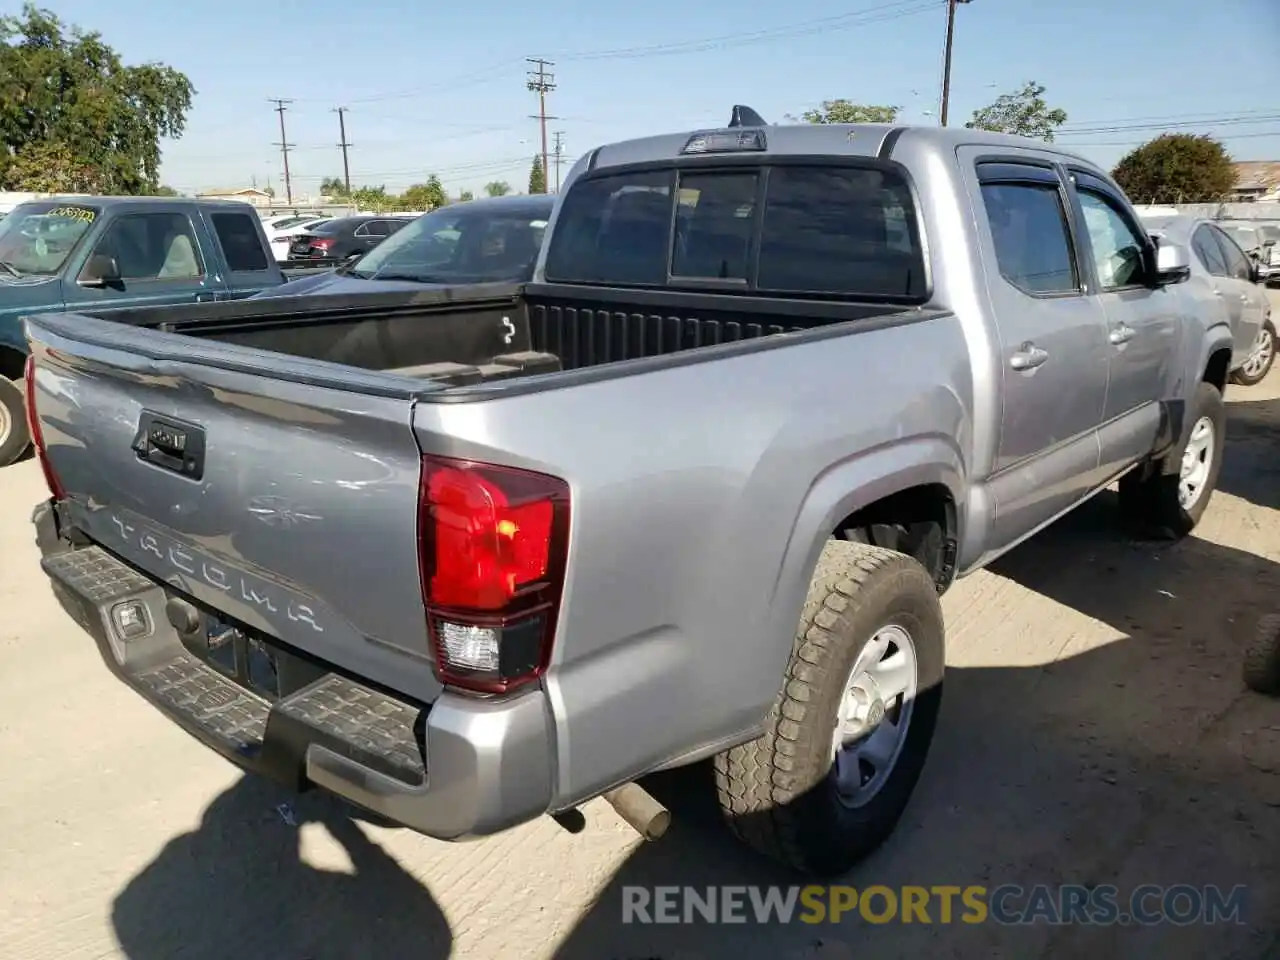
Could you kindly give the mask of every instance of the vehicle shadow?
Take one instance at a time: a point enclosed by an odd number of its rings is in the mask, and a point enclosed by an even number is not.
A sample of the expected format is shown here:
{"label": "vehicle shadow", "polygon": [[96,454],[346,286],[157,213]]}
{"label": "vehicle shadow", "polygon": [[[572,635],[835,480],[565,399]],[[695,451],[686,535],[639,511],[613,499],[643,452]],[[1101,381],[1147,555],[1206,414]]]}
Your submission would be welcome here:
{"label": "vehicle shadow", "polygon": [[[197,830],[173,839],[113,900],[112,921],[123,955],[132,960],[224,960],[229,957],[298,960],[365,960],[370,957],[444,959],[452,953],[452,934],[445,917],[425,887],[361,830],[354,819],[359,813],[318,791],[298,796],[257,777],[242,777],[208,807]],[[337,846],[326,859],[346,860],[334,869],[324,869],[303,861],[303,830],[320,823]]]}
{"label": "vehicle shadow", "polygon": [[[1111,632],[1097,623],[1075,632],[1059,623],[1053,629],[1071,638],[1054,663],[1027,667],[961,667],[949,669],[939,729],[916,795],[892,838],[842,882],[856,886],[959,885],[1114,884],[1123,892],[1143,884],[1248,885],[1243,924],[1102,927],[944,923],[935,906],[930,923],[870,922],[854,911],[834,923],[623,924],[624,887],[803,884],[738,846],[719,822],[705,765],[652,777],[645,784],[673,810],[673,824],[663,840],[637,847],[555,955],[564,960],[712,960],[875,957],[1076,958],[1089,955],[1176,958],[1262,958],[1280,950],[1280,859],[1274,850],[1280,821],[1280,729],[1275,703],[1244,692],[1240,679],[1240,649],[1259,615],[1280,606],[1280,567],[1260,557],[1193,538],[1163,549],[1125,541],[1116,531],[1114,496],[1104,495],[1006,557],[993,572],[1115,629],[1111,643],[1096,638]],[[1004,645],[981,659],[1008,662],[1009,638],[1032,637],[1047,627],[1037,619],[1054,606],[1011,604],[991,629]],[[965,631],[981,654],[977,621]],[[995,597],[1021,592],[1006,582]]]}
{"label": "vehicle shadow", "polygon": [[1230,400],[1227,405],[1226,439],[1227,447],[1217,489],[1264,507],[1274,509],[1280,508],[1280,398],[1250,400]]}

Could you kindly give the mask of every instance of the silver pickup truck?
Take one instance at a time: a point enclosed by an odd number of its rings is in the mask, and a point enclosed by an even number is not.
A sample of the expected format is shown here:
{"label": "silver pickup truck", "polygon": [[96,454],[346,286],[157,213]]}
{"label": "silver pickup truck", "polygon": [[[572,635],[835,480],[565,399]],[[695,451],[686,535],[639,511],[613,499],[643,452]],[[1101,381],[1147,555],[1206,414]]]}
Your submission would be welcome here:
{"label": "silver pickup truck", "polygon": [[634,781],[649,772],[711,759],[729,825],[753,847],[815,877],[842,872],[891,833],[917,783],[938,716],[944,673],[943,591],[1118,479],[1120,510],[1135,529],[1177,538],[1192,529],[1212,495],[1222,451],[1230,329],[1205,324],[1184,292],[1188,251],[1152,242],[1114,181],[1093,164],[1051,145],[983,132],[872,125],[770,126],[740,108],[729,126],[595,148],[573,167],[530,284],[155,308],[124,316],[48,315],[29,318],[31,430],[52,496],[34,515],[45,569],[63,605],[94,639],[108,667],[173,721],[238,764],[302,788],[316,786],[436,839],[479,837],[604,796],[636,827],[657,834],[668,817]]}

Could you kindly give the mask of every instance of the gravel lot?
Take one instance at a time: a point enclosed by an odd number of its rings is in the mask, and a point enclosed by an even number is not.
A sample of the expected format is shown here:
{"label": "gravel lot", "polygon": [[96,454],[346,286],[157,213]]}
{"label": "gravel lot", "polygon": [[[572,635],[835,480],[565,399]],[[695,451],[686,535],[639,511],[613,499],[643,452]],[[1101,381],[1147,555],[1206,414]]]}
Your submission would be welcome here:
{"label": "gravel lot", "polygon": [[604,804],[587,807],[588,829],[575,835],[546,820],[479,844],[447,845],[350,819],[342,807],[313,793],[298,799],[242,775],[165,721],[109,676],[87,639],[57,607],[39,570],[27,516],[44,489],[34,462],[0,470],[0,891],[0,957],[24,960],[125,957],[136,960],[241,956],[274,960],[346,958],[706,958],[1086,956],[1261,958],[1280,954],[1280,705],[1245,692],[1239,679],[1241,651],[1260,616],[1280,609],[1280,374],[1256,388],[1229,390],[1229,447],[1219,492],[1196,536],[1172,547],[1127,542],[1115,533],[1109,493],[948,594],[949,671],[940,732],[915,800],[894,839],[849,879],[854,885],[1052,883],[1249,885],[1244,925],[1134,928],[869,924],[853,915],[840,926],[622,926],[622,885],[792,883],[736,847],[716,825],[701,771],[682,771],[652,784],[677,814],[667,838],[645,845]]}

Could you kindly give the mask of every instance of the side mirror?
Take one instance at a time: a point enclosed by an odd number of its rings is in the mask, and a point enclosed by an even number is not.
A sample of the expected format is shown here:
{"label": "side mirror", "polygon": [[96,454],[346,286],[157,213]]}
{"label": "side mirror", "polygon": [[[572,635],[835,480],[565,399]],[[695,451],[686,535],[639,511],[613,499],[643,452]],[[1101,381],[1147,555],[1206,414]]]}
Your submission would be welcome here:
{"label": "side mirror", "polygon": [[81,272],[78,284],[84,287],[99,289],[118,286],[122,284],[118,264],[114,258],[101,254],[95,254],[90,256]]}
{"label": "side mirror", "polygon": [[1156,285],[1163,286],[1183,282],[1189,279],[1191,274],[1189,251],[1183,246],[1160,238],[1157,242],[1155,281]]}

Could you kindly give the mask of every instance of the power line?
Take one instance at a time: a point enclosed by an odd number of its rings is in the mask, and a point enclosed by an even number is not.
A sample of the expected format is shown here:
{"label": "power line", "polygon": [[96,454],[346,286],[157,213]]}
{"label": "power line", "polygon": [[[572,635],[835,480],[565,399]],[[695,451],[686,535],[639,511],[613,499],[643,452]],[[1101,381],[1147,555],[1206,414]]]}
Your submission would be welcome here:
{"label": "power line", "polygon": [[342,154],[345,190],[349,196],[351,191],[348,156],[348,148],[353,145],[346,140],[345,125],[345,114],[349,108],[340,106],[334,109],[338,116],[340,129],[340,147]]}
{"label": "power line", "polygon": [[527,89],[538,94],[539,100],[539,113],[535,118],[539,120],[541,136],[541,154],[544,185],[543,193],[547,192],[547,182],[549,171],[546,120],[558,118],[548,116],[546,112],[546,94],[556,89],[554,75],[545,69],[549,66],[555,66],[554,62],[539,58],[526,58],[527,63],[536,64],[537,69],[528,72]]}
{"label": "power line", "polygon": [[722,49],[781,39],[786,39],[845,30],[871,23],[889,21],[939,8],[948,0],[895,0],[895,2],[881,4],[836,15],[796,22],[777,27],[670,43],[600,50],[584,50],[560,54],[559,59],[564,61],[623,60],[701,52],[712,49]]}
{"label": "power line", "polygon": [[289,149],[292,145],[287,140],[284,115],[288,104],[293,103],[291,99],[277,98],[269,98],[269,102],[276,103],[275,111],[279,114],[280,139],[279,146],[281,151],[287,203],[292,203],[291,180],[288,158]]}
{"label": "power line", "polygon": [[[1114,146],[1129,146],[1145,142],[1148,138],[1140,137],[1122,141],[1077,141],[1069,139],[1061,139],[1055,140],[1056,143],[1078,149]],[[1267,138],[1280,138],[1280,127],[1271,130],[1228,134],[1217,139],[1232,141],[1244,139]]]}

